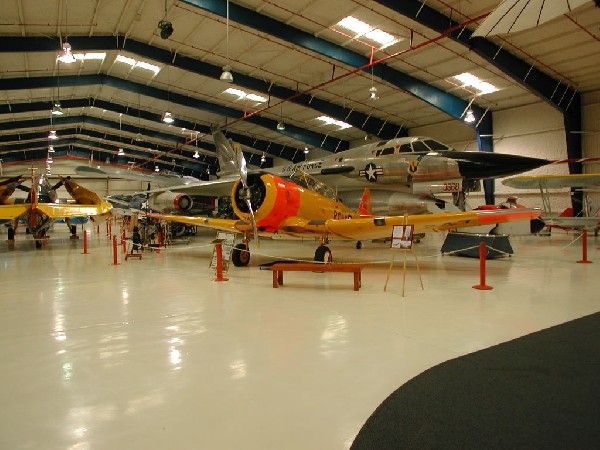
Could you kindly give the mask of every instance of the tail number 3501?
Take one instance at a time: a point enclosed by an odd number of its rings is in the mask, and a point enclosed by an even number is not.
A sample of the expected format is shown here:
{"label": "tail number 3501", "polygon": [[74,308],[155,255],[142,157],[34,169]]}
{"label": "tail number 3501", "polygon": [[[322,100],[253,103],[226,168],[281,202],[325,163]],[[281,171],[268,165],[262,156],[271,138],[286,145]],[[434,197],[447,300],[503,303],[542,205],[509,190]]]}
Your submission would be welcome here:
{"label": "tail number 3501", "polygon": [[443,186],[443,191],[446,192],[456,192],[460,190],[460,183],[456,182],[450,182],[448,183],[444,183]]}

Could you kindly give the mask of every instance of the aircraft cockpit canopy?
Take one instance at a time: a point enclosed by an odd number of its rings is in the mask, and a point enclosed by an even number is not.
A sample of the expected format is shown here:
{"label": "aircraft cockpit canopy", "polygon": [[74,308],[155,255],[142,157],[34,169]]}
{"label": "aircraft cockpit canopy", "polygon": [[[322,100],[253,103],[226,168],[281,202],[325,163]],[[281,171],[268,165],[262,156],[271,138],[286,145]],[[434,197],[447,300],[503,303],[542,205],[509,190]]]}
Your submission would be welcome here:
{"label": "aircraft cockpit canopy", "polygon": [[384,145],[380,148],[376,150],[376,156],[381,156],[408,153],[419,152],[444,151],[451,150],[451,148],[442,143],[430,138],[418,138],[409,143],[393,146],[389,146],[389,142],[385,141]]}
{"label": "aircraft cockpit canopy", "polygon": [[300,169],[296,169],[290,174],[288,178],[293,182],[300,186],[310,190],[330,199],[337,200],[337,194],[335,190],[331,187],[317,180],[313,177],[307,173]]}

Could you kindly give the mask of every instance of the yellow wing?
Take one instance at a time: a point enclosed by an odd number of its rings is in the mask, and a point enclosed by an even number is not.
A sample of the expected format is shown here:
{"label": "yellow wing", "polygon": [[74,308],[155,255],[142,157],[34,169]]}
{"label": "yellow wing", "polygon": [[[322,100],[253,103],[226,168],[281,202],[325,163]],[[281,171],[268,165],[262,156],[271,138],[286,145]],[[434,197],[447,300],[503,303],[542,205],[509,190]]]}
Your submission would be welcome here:
{"label": "yellow wing", "polygon": [[29,204],[12,204],[8,205],[0,205],[0,219],[8,220],[9,219],[14,219],[23,215],[27,212],[31,205]]}
{"label": "yellow wing", "polygon": [[112,208],[112,204],[103,201],[97,205],[67,204],[41,203],[37,205],[37,209],[41,211],[49,217],[54,218],[64,218],[102,215],[108,213]]}
{"label": "yellow wing", "polygon": [[[517,209],[475,211],[403,216],[394,216],[359,218],[349,219],[309,220],[299,217],[289,217],[282,221],[277,231],[277,235],[286,235],[297,237],[305,235],[328,236],[333,239],[356,240],[367,240],[391,237],[394,225],[414,225],[414,233],[422,233],[439,231],[519,220],[531,220],[541,215],[539,210],[517,208]],[[150,214],[148,215],[166,220],[231,232],[252,232],[251,224],[242,220],[223,219],[204,217]],[[274,233],[258,233],[267,236]]]}

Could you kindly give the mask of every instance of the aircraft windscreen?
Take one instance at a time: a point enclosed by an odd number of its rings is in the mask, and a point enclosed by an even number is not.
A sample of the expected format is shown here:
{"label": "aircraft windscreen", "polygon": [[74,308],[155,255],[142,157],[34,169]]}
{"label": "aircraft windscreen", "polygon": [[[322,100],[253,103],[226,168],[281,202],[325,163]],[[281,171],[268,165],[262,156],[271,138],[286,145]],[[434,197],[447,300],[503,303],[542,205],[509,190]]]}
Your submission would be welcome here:
{"label": "aircraft windscreen", "polygon": [[439,142],[432,139],[428,139],[424,141],[427,146],[432,150],[434,151],[445,150],[449,150],[449,147]]}
{"label": "aircraft windscreen", "polygon": [[297,169],[289,175],[289,179],[300,186],[315,192],[333,200],[337,200],[337,195],[335,190],[331,187],[317,180],[313,177],[300,169]]}
{"label": "aircraft windscreen", "polygon": [[421,152],[425,151],[426,152],[430,151],[429,147],[422,141],[417,140],[412,142],[412,146],[414,151],[417,152]]}

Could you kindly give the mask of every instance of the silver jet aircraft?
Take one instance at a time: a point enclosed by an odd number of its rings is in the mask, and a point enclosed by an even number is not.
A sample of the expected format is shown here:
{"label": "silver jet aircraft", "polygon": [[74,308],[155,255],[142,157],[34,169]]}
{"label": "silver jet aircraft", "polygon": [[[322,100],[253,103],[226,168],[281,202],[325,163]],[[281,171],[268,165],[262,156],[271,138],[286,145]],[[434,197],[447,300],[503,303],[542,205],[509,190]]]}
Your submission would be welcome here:
{"label": "silver jet aircraft", "polygon": [[[415,214],[447,210],[445,201],[435,197],[436,194],[452,194],[454,205],[463,210],[465,194],[479,189],[479,180],[498,178],[521,173],[548,164],[548,160],[515,155],[486,152],[457,151],[438,141],[427,137],[404,137],[371,143],[320,158],[263,169],[249,170],[249,172],[267,172],[286,178],[299,171],[305,172],[335,189],[344,203],[351,208],[357,207],[365,187],[371,190],[372,213],[392,215]],[[178,185],[173,181],[169,187],[147,191],[152,195],[171,195],[175,192],[219,197],[229,195],[232,187],[239,177],[236,165],[241,148],[230,140],[219,130],[213,130],[213,136],[220,167],[216,180],[182,183]],[[81,174],[93,172],[114,175],[109,168],[93,169],[84,166],[77,169]]]}

